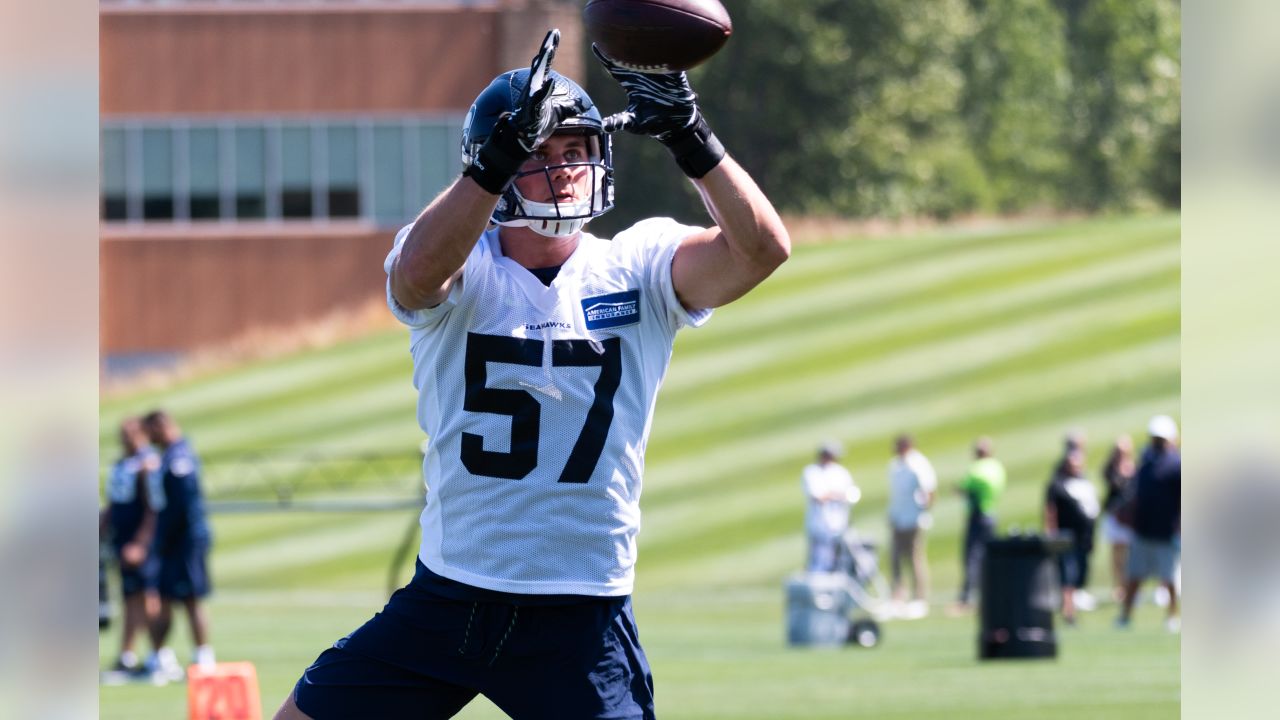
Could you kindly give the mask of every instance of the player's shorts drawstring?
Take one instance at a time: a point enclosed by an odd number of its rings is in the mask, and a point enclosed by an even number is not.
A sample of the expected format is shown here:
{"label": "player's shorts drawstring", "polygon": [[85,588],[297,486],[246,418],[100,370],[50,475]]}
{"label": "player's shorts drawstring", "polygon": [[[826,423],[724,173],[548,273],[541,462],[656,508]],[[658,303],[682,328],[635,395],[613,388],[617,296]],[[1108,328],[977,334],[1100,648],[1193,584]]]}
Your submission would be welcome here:
{"label": "player's shorts drawstring", "polygon": [[458,649],[458,655],[465,655],[467,646],[469,640],[471,628],[473,623],[478,606],[478,602],[473,602],[471,610],[464,633],[464,637],[461,644]]}
{"label": "player's shorts drawstring", "polygon": [[518,606],[512,606],[512,615],[506,631],[496,646],[494,654],[488,664],[491,667],[495,663],[504,644],[514,628],[518,614]]}

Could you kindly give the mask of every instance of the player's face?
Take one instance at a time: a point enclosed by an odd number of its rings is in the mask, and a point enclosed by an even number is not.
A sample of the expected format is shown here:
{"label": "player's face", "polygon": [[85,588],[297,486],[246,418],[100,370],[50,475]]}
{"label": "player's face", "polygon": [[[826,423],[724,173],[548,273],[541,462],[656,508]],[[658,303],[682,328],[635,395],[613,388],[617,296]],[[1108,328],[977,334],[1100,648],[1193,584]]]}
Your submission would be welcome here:
{"label": "player's face", "polygon": [[124,424],[120,430],[120,439],[122,447],[129,453],[134,453],[147,444],[147,437],[140,424]]}
{"label": "player's face", "polygon": [[145,432],[145,437],[153,443],[159,445],[163,445],[165,440],[164,435],[165,435],[163,426],[160,421],[143,422],[143,428]]}
{"label": "player's face", "polygon": [[591,151],[592,141],[583,135],[553,135],[537,149],[521,168],[522,175],[515,180],[517,187],[523,197],[534,202],[548,203],[558,201],[582,201],[590,197],[594,167],[585,164],[569,167],[554,167],[575,163],[587,163],[593,160]]}

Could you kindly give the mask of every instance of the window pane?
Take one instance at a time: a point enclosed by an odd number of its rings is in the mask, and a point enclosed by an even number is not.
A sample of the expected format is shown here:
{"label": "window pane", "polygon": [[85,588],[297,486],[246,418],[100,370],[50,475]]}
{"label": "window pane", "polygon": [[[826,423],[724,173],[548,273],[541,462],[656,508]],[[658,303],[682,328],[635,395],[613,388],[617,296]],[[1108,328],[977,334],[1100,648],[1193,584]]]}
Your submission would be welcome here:
{"label": "window pane", "polygon": [[359,215],[360,205],[358,179],[357,136],[356,129],[351,125],[330,127],[328,131],[328,178],[329,182],[328,195],[329,213],[331,217],[354,217]]}
{"label": "window pane", "polygon": [[127,218],[127,176],[124,132],[120,129],[106,129],[102,131],[101,150],[102,218],[108,220],[122,220]]}
{"label": "window pane", "polygon": [[143,204],[143,218],[148,219],[172,219],[174,210],[173,193],[173,172],[172,131],[166,128],[150,128],[142,130]]}
{"label": "window pane", "polygon": [[190,161],[190,214],[192,219],[217,219],[219,215],[220,159],[218,129],[210,127],[191,127],[188,142]]}
{"label": "window pane", "polygon": [[311,157],[311,133],[308,128],[286,127],[281,130],[282,174],[282,196],[281,211],[284,218],[307,218],[312,216]]}
{"label": "window pane", "polygon": [[418,199],[419,205],[424,206],[449,184],[456,174],[451,160],[460,154],[460,133],[454,134],[444,124],[429,121],[420,128],[420,163],[423,197]]}
{"label": "window pane", "polygon": [[236,181],[235,185],[236,201],[236,218],[265,218],[265,166],[264,129],[260,127],[242,127],[235,130]]}
{"label": "window pane", "polygon": [[374,213],[379,221],[397,222],[404,219],[404,150],[401,126],[379,126],[374,128],[373,140],[374,148]]}

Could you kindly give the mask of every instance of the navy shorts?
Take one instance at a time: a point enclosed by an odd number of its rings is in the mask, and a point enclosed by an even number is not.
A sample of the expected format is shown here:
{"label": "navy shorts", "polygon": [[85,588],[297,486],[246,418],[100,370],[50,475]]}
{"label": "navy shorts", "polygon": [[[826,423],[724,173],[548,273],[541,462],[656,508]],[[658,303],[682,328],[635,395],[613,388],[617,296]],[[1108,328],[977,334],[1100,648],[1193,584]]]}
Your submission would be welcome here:
{"label": "navy shorts", "polygon": [[155,584],[150,582],[144,570],[145,566],[128,568],[121,564],[119,570],[121,581],[121,593],[125,596],[131,596],[142,592]]}
{"label": "navy shorts", "polygon": [[208,546],[204,544],[185,544],[158,554],[154,554],[149,558],[144,570],[150,587],[156,589],[161,597],[175,599],[203,598],[210,594],[212,588],[207,566]]}
{"label": "navy shorts", "polygon": [[1073,544],[1070,548],[1062,552],[1058,557],[1059,578],[1062,588],[1080,589],[1087,586],[1091,548],[1086,548]]}
{"label": "navy shorts", "polygon": [[395,593],[381,612],[318,657],[295,686],[294,699],[299,709],[316,720],[409,717],[426,719],[450,717],[481,693],[514,719],[654,718],[652,676],[640,644],[629,598],[584,598],[561,604],[527,604],[446,596],[432,584],[430,572],[419,562],[414,580]]}
{"label": "navy shorts", "polygon": [[158,570],[158,564],[154,564],[144,561],[141,566],[127,567],[121,559],[122,546],[113,546],[114,554],[119,571],[121,582],[121,593],[125,596],[133,595],[155,586],[154,581],[149,577],[149,573]]}

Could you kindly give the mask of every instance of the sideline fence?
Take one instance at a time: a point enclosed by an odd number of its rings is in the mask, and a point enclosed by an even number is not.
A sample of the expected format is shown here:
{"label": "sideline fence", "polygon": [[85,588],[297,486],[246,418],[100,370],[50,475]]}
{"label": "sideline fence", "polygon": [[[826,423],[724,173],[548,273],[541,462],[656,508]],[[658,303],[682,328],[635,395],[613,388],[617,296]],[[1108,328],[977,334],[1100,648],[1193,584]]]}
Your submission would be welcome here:
{"label": "sideline fence", "polygon": [[421,504],[425,489],[422,478],[422,455],[416,452],[333,454],[316,451],[291,452],[263,451],[213,457],[204,461],[202,480],[210,512],[272,512],[282,510],[338,512],[346,511],[395,510]]}

